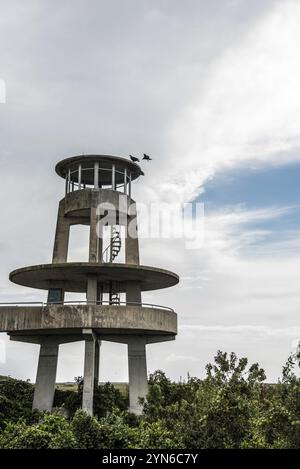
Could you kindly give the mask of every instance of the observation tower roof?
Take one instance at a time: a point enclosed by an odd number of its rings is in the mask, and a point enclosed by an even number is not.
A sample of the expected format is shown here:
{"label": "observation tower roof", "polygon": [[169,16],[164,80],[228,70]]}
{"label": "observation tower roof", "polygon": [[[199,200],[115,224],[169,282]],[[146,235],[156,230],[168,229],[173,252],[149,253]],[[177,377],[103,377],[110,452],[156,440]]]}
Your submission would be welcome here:
{"label": "observation tower roof", "polygon": [[78,171],[75,170],[81,165],[82,173],[81,182],[85,184],[92,184],[94,180],[94,164],[99,162],[99,169],[101,176],[101,181],[105,183],[107,178],[108,183],[111,179],[111,174],[112,166],[115,165],[116,182],[118,183],[124,181],[124,171],[131,175],[131,181],[136,179],[143,173],[139,165],[126,158],[112,155],[102,155],[91,154],[87,155],[82,155],[70,157],[62,160],[56,164],[55,170],[57,174],[63,178],[67,177],[69,169],[71,170],[71,180],[76,183],[78,180]]}

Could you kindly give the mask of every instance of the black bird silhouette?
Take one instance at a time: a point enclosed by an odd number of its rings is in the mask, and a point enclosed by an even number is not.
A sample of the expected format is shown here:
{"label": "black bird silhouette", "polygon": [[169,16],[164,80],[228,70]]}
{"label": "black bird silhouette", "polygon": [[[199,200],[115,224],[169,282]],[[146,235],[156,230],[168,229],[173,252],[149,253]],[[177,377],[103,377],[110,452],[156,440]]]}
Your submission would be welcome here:
{"label": "black bird silhouette", "polygon": [[146,154],[143,154],[143,158],[141,159],[149,161],[153,159],[148,155]]}
{"label": "black bird silhouette", "polygon": [[144,172],[142,170],[140,174],[143,176],[144,176]]}
{"label": "black bird silhouette", "polygon": [[139,162],[140,161],[139,158],[135,157],[131,155],[129,155],[131,160],[134,162]]}

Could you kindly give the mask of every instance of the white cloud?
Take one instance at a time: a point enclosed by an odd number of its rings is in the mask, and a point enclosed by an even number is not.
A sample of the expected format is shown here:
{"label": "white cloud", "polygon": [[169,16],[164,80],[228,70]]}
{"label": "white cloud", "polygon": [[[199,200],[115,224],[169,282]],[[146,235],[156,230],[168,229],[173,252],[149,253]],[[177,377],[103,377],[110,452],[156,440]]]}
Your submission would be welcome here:
{"label": "white cloud", "polygon": [[268,336],[273,337],[284,337],[291,338],[300,337],[300,327],[293,327],[273,328],[272,326],[266,325],[254,326],[256,325],[233,325],[229,326],[225,325],[181,325],[182,330],[190,331],[195,332],[211,333],[238,334],[243,334],[243,333],[256,335],[256,334]]}
{"label": "white cloud", "polygon": [[[300,2],[285,0],[274,4],[273,8],[267,10],[238,41],[212,62],[199,75],[198,90],[193,88],[193,95],[189,104],[180,114],[169,134],[169,157],[164,159],[159,169],[157,186],[161,198],[181,197],[183,201],[192,198],[198,194],[201,186],[220,168],[233,166],[253,160],[258,163],[281,164],[293,158],[299,160],[300,152],[296,152],[291,156],[288,151],[300,148],[300,96],[299,92],[300,74],[300,66],[298,48],[300,41]],[[152,198],[158,195],[149,190]]]}

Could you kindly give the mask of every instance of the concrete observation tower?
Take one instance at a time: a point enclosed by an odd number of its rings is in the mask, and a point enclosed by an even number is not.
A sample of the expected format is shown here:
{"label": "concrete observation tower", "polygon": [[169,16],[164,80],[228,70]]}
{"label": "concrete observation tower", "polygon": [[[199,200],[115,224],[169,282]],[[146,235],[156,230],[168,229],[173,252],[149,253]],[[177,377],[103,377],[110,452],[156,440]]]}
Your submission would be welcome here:
{"label": "concrete observation tower", "polygon": [[[56,165],[56,173],[65,180],[65,196],[59,204],[52,263],[19,268],[10,273],[10,280],[19,285],[46,290],[48,294],[46,303],[1,303],[0,308],[0,331],[8,333],[11,340],[40,344],[40,348],[33,407],[37,409],[51,411],[54,397],[59,345],[77,341],[85,341],[84,364],[84,379],[82,409],[93,415],[93,392],[99,376],[99,353],[101,340],[128,344],[129,392],[130,410],[138,415],[141,411],[138,398],[147,394],[146,344],[173,340],[177,332],[177,315],[171,308],[142,303],[142,292],[170,287],[178,283],[179,279],[175,273],[159,268],[141,265],[139,258],[139,242],[137,234],[137,215],[135,201],[131,198],[132,182],[143,173],[138,165],[125,158],[103,155],[88,155],[68,158],[61,161]],[[68,262],[69,230],[72,225],[90,225],[89,256],[86,262]],[[86,301],[64,301],[67,292],[86,293]]]}

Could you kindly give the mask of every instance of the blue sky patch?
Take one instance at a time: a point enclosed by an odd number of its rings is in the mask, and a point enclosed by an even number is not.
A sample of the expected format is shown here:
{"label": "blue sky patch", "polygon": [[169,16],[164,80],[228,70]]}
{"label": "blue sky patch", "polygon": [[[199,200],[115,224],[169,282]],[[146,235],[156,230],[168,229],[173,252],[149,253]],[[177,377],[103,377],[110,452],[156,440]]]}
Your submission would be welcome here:
{"label": "blue sky patch", "polygon": [[213,209],[222,206],[241,204],[245,204],[248,209],[260,208],[270,206],[279,206],[300,205],[300,163],[282,166],[257,168],[237,168],[225,171],[221,171],[216,174],[214,178],[205,185],[205,191],[197,200],[205,203],[207,209]]}

